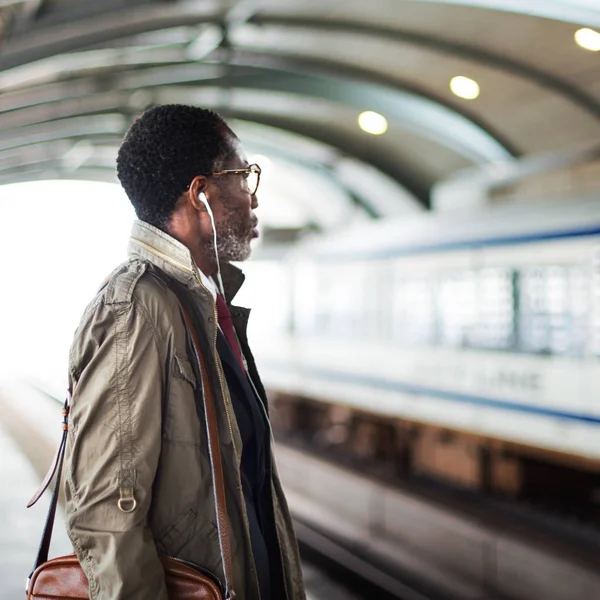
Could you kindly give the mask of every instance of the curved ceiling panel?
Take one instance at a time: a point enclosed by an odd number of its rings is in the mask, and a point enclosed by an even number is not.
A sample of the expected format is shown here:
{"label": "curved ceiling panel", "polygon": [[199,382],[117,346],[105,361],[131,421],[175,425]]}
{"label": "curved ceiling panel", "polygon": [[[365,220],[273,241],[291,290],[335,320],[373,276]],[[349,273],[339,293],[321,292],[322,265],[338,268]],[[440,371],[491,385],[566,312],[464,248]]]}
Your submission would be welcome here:
{"label": "curved ceiling panel", "polygon": [[[392,73],[396,87],[427,91],[433,97],[453,110],[465,110],[464,114],[491,132],[499,132],[504,145],[526,153],[548,150],[557,142],[567,146],[578,141],[582,132],[590,138],[600,135],[600,99],[555,75],[534,68],[524,63],[506,64],[501,56],[485,57],[473,47],[467,52],[463,44],[461,53],[447,51],[441,54],[432,37],[432,44],[403,38],[377,35],[379,28],[371,31],[362,24],[321,23],[318,29],[304,21],[288,20],[285,26],[277,18],[269,18],[270,26],[246,26],[235,34],[234,39],[239,46],[250,49],[258,48],[283,58],[289,54],[301,54],[318,64],[320,60],[338,62],[341,68],[347,65],[358,65],[363,69],[381,76]],[[539,135],[546,125],[534,119],[527,129],[520,120],[513,121],[522,105],[545,105],[544,119],[556,117],[551,137],[545,141]],[[481,97],[465,106],[465,102],[452,94],[449,87],[451,76],[465,75],[478,81],[482,89]],[[596,69],[592,81],[600,80],[600,72]]]}

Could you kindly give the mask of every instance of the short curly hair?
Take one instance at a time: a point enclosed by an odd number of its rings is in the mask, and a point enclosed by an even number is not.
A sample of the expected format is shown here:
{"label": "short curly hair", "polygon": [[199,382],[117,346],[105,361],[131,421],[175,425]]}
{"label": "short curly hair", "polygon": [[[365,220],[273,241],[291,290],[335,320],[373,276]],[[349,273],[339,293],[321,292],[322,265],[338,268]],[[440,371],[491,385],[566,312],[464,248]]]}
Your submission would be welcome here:
{"label": "short curly hair", "polygon": [[178,200],[195,176],[219,169],[232,152],[231,139],[235,137],[222,117],[214,111],[188,105],[160,105],[147,110],[131,125],[119,149],[117,157],[117,175],[135,210],[137,217],[163,230],[168,224]]}

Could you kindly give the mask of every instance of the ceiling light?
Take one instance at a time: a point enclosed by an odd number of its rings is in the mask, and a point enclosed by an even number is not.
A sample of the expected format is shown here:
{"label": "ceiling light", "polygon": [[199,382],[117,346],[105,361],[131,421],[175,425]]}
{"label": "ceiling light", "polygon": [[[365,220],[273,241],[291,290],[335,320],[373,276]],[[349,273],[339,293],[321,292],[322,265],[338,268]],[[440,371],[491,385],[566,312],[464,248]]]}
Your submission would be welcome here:
{"label": "ceiling light", "polygon": [[458,96],[465,99],[474,99],[478,97],[480,93],[480,87],[477,82],[469,78],[462,76],[456,76],[450,80],[450,88],[453,93]]}
{"label": "ceiling light", "polygon": [[358,123],[361,129],[366,132],[375,135],[380,135],[386,132],[388,128],[388,123],[385,117],[373,111],[365,111],[358,116]]}
{"label": "ceiling light", "polygon": [[587,28],[584,28],[577,30],[574,36],[577,44],[581,47],[588,50],[593,51],[600,51],[600,33],[594,30]]}

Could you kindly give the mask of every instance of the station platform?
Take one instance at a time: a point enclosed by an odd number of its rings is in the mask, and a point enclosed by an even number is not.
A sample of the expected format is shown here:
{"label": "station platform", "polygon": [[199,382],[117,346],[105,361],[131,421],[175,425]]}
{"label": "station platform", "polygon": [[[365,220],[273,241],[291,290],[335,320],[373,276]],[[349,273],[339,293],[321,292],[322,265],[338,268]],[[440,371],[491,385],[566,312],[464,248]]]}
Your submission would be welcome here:
{"label": "station platform", "polygon": [[[50,501],[50,493],[45,494],[34,507],[27,509],[26,504],[39,485],[39,477],[6,428],[0,422],[0,479],[3,492],[0,496],[0,550],[2,548],[0,566],[0,580],[2,584],[0,591],[0,600],[10,600],[24,597],[25,583],[35,559]],[[51,552],[52,557],[72,552],[71,545],[64,529],[64,522],[59,509],[55,523]]]}

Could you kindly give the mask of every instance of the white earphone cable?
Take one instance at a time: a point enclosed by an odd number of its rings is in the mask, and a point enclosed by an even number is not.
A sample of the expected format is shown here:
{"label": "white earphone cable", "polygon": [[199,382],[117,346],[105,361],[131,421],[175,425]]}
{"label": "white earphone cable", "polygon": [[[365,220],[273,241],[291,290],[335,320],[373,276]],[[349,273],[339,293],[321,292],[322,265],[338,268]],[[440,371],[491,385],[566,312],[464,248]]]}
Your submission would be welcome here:
{"label": "white earphone cable", "polygon": [[213,212],[208,202],[204,193],[199,193],[199,201],[203,203],[206,208],[210,218],[212,226],[213,232],[213,241],[216,260],[217,266],[217,284],[219,288],[220,293],[224,296],[224,289],[221,275],[219,258],[217,244],[217,236]]}

